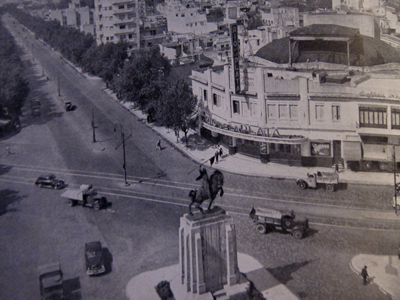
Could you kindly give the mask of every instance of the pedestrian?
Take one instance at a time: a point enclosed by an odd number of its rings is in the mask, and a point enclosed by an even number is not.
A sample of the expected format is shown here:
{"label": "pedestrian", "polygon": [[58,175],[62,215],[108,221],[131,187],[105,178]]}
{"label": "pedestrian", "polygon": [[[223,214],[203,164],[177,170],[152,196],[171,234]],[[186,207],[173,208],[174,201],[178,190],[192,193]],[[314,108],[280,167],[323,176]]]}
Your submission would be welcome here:
{"label": "pedestrian", "polygon": [[156,146],[156,150],[161,150],[161,140],[159,140]]}
{"label": "pedestrian", "polygon": [[363,284],[365,285],[367,284],[367,280],[369,276],[367,270],[367,266],[364,266],[364,267],[361,272],[361,276],[363,277]]}
{"label": "pedestrian", "polygon": [[219,151],[219,155],[222,159],[223,151],[221,147],[220,146]]}
{"label": "pedestrian", "polygon": [[335,172],[339,173],[337,172],[339,172],[339,167],[338,163],[335,163]]}
{"label": "pedestrian", "polygon": [[215,155],[215,163],[218,163],[219,151],[218,150],[216,151],[214,157]]}
{"label": "pedestrian", "polygon": [[7,146],[6,149],[6,154],[9,155],[11,154],[11,151],[9,146]]}

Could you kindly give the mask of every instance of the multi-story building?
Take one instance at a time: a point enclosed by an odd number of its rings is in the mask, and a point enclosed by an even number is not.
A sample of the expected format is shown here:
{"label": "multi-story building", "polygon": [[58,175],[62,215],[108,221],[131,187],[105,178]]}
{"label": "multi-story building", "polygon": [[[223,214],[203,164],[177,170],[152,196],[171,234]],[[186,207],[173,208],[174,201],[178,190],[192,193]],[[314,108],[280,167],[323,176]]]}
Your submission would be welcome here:
{"label": "multi-story building", "polygon": [[166,37],[167,29],[167,19],[162,16],[149,16],[141,19],[140,32],[140,48],[146,48],[151,47],[155,45],[161,44],[165,41]]}
{"label": "multi-story building", "polygon": [[261,17],[265,25],[275,27],[287,27],[298,28],[300,25],[299,9],[294,7],[281,7],[277,8],[272,8],[267,11],[261,11]]}
{"label": "multi-story building", "polygon": [[227,64],[223,67],[194,70],[191,75],[193,92],[200,100],[202,127],[202,133],[218,143],[228,144],[231,155],[238,151],[250,155],[260,157],[262,162],[274,161],[292,165],[313,166],[331,166],[338,164],[355,170],[376,168],[382,170],[390,170],[393,166],[393,156],[400,162],[400,58],[395,49],[377,39],[360,35],[359,30],[335,25],[313,25],[292,31],[289,37],[274,41],[259,50],[251,60],[241,60],[239,80],[232,65]]}
{"label": "multi-story building", "polygon": [[68,26],[73,27],[87,33],[94,35],[95,33],[94,18],[93,13],[93,9],[86,6],[85,7],[81,7],[78,0],[76,0],[69,3],[69,8],[65,9],[51,10],[48,15],[48,19],[53,20],[58,20],[62,26]]}
{"label": "multi-story building", "polygon": [[139,49],[140,44],[139,4],[137,0],[95,0],[95,13],[96,35],[96,41],[98,45],[112,42],[113,43],[117,43],[120,41],[124,41],[128,43],[129,50]]}

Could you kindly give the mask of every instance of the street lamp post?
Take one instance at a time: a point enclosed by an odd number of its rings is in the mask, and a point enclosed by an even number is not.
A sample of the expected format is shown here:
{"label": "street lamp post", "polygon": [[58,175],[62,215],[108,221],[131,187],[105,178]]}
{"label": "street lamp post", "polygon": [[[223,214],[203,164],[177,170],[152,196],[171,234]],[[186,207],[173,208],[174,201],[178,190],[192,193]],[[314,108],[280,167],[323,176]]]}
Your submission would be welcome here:
{"label": "street lamp post", "polygon": [[117,130],[117,126],[120,127],[121,135],[121,143],[116,146],[115,150],[117,150],[122,144],[123,150],[123,164],[124,174],[125,186],[129,186],[130,185],[127,180],[126,162],[126,158],[125,141],[132,135],[129,135],[125,140],[125,135],[123,131],[122,125],[120,123],[116,123],[114,126],[114,132],[118,131]]}

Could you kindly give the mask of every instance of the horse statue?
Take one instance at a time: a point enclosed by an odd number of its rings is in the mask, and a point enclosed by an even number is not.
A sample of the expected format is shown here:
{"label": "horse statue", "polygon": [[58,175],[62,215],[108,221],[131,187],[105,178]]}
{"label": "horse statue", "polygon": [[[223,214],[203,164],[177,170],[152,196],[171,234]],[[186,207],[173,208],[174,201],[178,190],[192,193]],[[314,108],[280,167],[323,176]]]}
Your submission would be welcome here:
{"label": "horse statue", "polygon": [[204,214],[203,210],[200,206],[204,200],[211,200],[208,207],[208,211],[210,210],[213,202],[218,194],[222,197],[224,193],[223,187],[224,176],[219,170],[215,170],[211,176],[209,177],[205,168],[199,168],[200,175],[196,179],[196,181],[202,180],[201,186],[199,190],[195,189],[190,191],[189,196],[191,198],[191,202],[189,206],[189,211],[190,215],[193,215],[191,207],[194,203],[196,208],[197,208]]}

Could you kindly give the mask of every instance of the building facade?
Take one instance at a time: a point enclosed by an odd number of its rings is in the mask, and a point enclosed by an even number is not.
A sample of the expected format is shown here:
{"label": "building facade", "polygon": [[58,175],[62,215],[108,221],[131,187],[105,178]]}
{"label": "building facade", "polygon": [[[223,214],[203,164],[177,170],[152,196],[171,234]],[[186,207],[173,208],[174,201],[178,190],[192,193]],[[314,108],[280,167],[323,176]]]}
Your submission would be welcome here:
{"label": "building facade", "polygon": [[95,0],[95,13],[96,35],[96,41],[98,45],[109,43],[117,43],[120,41],[124,41],[128,43],[129,50],[139,49],[140,45],[140,33],[139,4],[137,0]]}
{"label": "building facade", "polygon": [[[235,92],[237,85],[234,80],[233,68],[228,64],[222,67],[197,70],[191,73],[193,92],[200,100],[202,111],[202,133],[217,143],[224,143],[228,145],[232,155],[237,151],[260,158],[261,162],[273,161],[291,165],[331,167],[337,165],[355,170],[368,170],[375,169],[385,171],[393,170],[393,160],[400,161],[400,60],[385,54],[393,54],[395,50],[372,38],[360,36],[356,29],[329,28],[310,27],[292,32],[289,39],[283,39],[286,51],[280,51],[283,56],[290,55],[282,62],[283,58],[274,56],[269,49],[257,52],[251,61],[241,61],[240,70],[240,92]],[[358,53],[357,49],[364,51],[365,46],[359,41],[365,38],[369,47],[371,41],[378,52],[368,57],[367,53]],[[375,55],[383,56],[381,61],[373,60]],[[339,31],[344,32],[341,37],[334,33]],[[317,32],[319,40],[314,39]]]}

